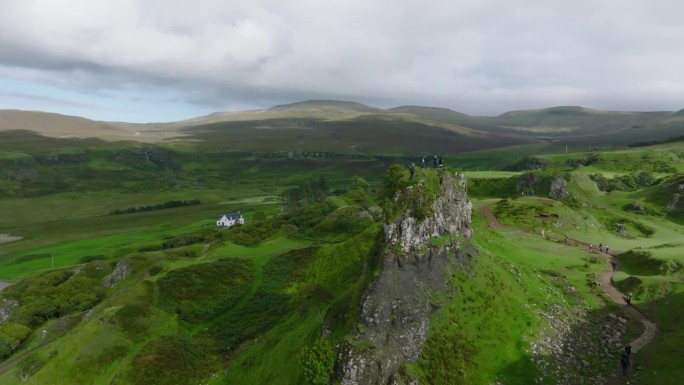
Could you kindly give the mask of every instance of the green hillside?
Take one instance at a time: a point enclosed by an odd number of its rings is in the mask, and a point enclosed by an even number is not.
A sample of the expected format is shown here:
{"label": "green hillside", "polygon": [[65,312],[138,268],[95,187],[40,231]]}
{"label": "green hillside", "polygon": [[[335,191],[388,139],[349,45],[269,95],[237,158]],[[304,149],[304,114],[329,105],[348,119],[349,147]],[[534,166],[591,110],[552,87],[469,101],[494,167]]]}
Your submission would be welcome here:
{"label": "green hillside", "polygon": [[605,149],[637,143],[660,141],[681,137],[684,118],[681,112],[644,112],[608,111],[579,107],[555,107],[535,110],[513,111],[496,116],[472,116],[448,109],[420,106],[404,106],[385,109],[372,107],[352,102],[328,100],[311,100],[259,110],[221,112],[177,122],[138,124],[115,122],[97,122],[77,117],[26,111],[0,110],[0,134],[10,140],[18,135],[30,139],[18,131],[22,130],[53,138],[95,138],[108,141],[133,141],[157,146],[182,145],[212,151],[218,150],[272,152],[306,151],[311,152],[331,152],[356,155],[388,155],[441,153],[446,154],[541,143],[563,147],[568,144],[575,151],[600,148]]}
{"label": "green hillside", "polygon": [[[458,243],[463,256],[446,267],[447,287],[431,292],[429,327],[418,359],[402,363],[396,379],[431,384],[624,384],[618,373],[620,349],[629,342],[637,346],[628,378],[630,384],[678,384],[684,373],[681,365],[684,298],[684,144],[677,142],[630,148],[565,151],[565,144],[546,142],[505,147],[499,136],[479,148],[472,133],[416,124],[415,115],[433,121],[476,119],[448,111],[406,107],[390,110],[411,120],[387,119],[388,111],[352,104],[333,105],[320,102],[274,108],[287,111],[343,110],[349,120],[297,119],[242,122],[217,122],[182,129],[183,141],[150,144],[92,139],[50,138],[23,131],[0,132],[0,281],[14,283],[0,293],[0,384],[325,384],[340,379],[340,345],[362,352],[376,348],[363,339],[359,319],[364,296],[397,251],[387,249],[384,226],[404,209],[422,218],[435,214],[429,207],[444,177],[467,169],[468,195],[473,202],[471,239],[437,235],[423,252]],[[445,168],[417,168],[413,181],[405,164],[433,151],[443,153]],[[215,227],[216,216],[240,210],[248,223],[227,229]],[[534,124],[549,124],[560,112],[593,116],[597,112],[562,108]],[[496,119],[535,120],[528,114],[510,114]],[[253,144],[254,124],[259,125],[260,144]],[[287,138],[302,130],[307,133],[297,142]],[[652,336],[643,321],[652,322],[658,329]],[[617,260],[616,274],[610,273],[610,258]],[[608,253],[597,251],[598,245],[610,245]],[[623,303],[630,292],[632,307]]]}

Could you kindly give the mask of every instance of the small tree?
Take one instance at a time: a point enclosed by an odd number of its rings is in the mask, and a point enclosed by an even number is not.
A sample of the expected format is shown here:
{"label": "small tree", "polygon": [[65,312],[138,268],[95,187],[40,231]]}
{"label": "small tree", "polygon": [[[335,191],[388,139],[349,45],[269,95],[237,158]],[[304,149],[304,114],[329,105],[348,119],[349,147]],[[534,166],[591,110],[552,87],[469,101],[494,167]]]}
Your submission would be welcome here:
{"label": "small tree", "polygon": [[300,364],[302,367],[306,381],[311,384],[318,385],[327,385],[334,370],[335,356],[333,348],[329,341],[324,338],[320,338],[315,341],[313,345],[304,347],[300,354]]}

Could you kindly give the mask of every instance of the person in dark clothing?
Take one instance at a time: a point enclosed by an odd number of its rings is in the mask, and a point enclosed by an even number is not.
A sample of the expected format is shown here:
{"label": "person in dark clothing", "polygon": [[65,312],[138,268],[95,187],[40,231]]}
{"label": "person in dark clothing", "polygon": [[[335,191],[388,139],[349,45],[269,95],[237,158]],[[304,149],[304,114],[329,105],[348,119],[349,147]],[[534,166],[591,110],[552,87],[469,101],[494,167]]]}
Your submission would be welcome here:
{"label": "person in dark clothing", "polygon": [[435,154],[433,157],[433,167],[436,168],[437,168],[438,162],[438,158]]}
{"label": "person in dark clothing", "polygon": [[621,354],[621,358],[620,362],[621,364],[623,377],[627,375],[628,369],[631,365],[630,361],[629,356],[624,350]]}
{"label": "person in dark clothing", "polygon": [[443,167],[443,159],[444,158],[440,157],[438,159],[438,167]]}
{"label": "person in dark clothing", "polygon": [[616,262],[613,258],[611,261],[612,271],[615,272],[617,267],[617,260]]}
{"label": "person in dark clothing", "polygon": [[631,356],[632,348],[630,344],[629,344],[627,345],[626,345],[624,349],[625,353],[627,353],[628,359]]}
{"label": "person in dark clothing", "polygon": [[410,176],[410,180],[412,180],[414,176],[415,170],[415,165],[412,161],[409,165]]}

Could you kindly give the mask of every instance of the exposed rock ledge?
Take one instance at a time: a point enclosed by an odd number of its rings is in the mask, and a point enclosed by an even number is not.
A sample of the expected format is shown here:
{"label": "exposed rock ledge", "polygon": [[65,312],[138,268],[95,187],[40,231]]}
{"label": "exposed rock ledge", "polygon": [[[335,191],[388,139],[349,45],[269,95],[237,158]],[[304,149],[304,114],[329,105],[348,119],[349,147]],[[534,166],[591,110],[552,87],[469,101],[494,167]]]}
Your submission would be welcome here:
{"label": "exposed rock ledge", "polygon": [[335,378],[343,385],[397,384],[401,381],[399,372],[402,362],[415,362],[418,358],[429,328],[429,316],[432,310],[431,299],[434,291],[445,289],[449,276],[449,271],[458,261],[465,261],[465,247],[471,236],[471,217],[472,205],[467,196],[465,176],[443,172],[440,178],[441,192],[432,205],[432,214],[422,220],[414,218],[405,213],[395,222],[385,224],[386,251],[381,272],[369,286],[362,301],[360,318],[352,335],[353,341],[339,345]]}

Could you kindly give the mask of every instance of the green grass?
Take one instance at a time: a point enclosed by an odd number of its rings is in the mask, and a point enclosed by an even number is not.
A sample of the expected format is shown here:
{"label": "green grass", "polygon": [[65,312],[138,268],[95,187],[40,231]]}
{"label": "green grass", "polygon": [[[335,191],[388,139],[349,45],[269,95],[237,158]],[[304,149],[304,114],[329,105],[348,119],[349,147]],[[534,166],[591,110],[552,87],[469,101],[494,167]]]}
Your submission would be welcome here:
{"label": "green grass", "polygon": [[[345,339],[358,317],[360,300],[380,265],[383,242],[382,224],[372,221],[364,211],[380,216],[370,197],[380,184],[378,177],[395,158],[289,159],[274,155],[211,152],[199,154],[188,147],[162,148],[169,163],[161,166],[139,162],[139,150],[122,145],[109,148],[92,143],[92,149],[38,147],[54,154],[86,154],[84,165],[44,165],[25,153],[11,151],[4,142],[0,161],[25,162],[46,178],[44,182],[3,181],[0,210],[0,232],[25,237],[20,241],[0,245],[0,280],[17,281],[50,270],[53,254],[56,268],[83,266],[85,261],[105,258],[109,263],[124,257],[134,262],[134,272],[126,281],[107,291],[93,310],[50,320],[35,330],[0,374],[0,384],[18,385],[17,364],[36,352],[46,363],[27,383],[92,384],[189,383],[195,375],[214,385],[259,383],[278,384],[304,383],[296,358],[301,350],[320,337],[325,324],[333,344]],[[658,194],[659,187],[633,192],[600,192],[586,174],[587,170],[621,175],[645,167],[657,173],[665,164],[682,171],[681,145],[601,153],[602,161],[569,172],[568,190],[575,200],[560,202],[536,196],[518,197],[514,190],[519,173],[492,171],[470,171],[470,195],[487,198],[476,202],[493,206],[501,222],[515,229],[493,229],[476,213],[472,245],[477,252],[468,270],[452,272],[452,291],[435,294],[432,324],[419,362],[401,369],[425,383],[526,384],[538,374],[526,348],[547,327],[537,312],[554,303],[569,311],[581,300],[593,305],[593,316],[612,309],[598,304],[586,283],[606,268],[606,259],[574,245],[574,241],[609,244],[620,255],[616,286],[634,292],[634,303],[654,315],[660,330],[655,342],[647,348],[652,358],[643,368],[644,384],[669,384],[681,377],[681,318],[684,307],[681,266],[684,262],[684,229],[671,221],[663,206],[669,197]],[[230,242],[231,229],[219,237],[176,248],[140,252],[141,248],[192,237],[199,231],[213,231],[216,215],[241,209],[249,221],[258,210],[270,216],[280,214],[279,193],[324,174],[334,189],[349,190],[348,175],[369,178],[368,195],[355,200],[341,193],[326,204],[281,215],[251,247]],[[445,156],[446,166],[469,170],[495,170],[544,151],[562,151],[564,146],[541,144]],[[202,205],[116,216],[107,215],[112,209],[199,198]],[[544,175],[567,172],[565,162],[587,154],[548,154],[551,166]],[[434,192],[438,172],[417,170],[427,181],[423,192]],[[207,357],[205,367],[178,373],[186,361]],[[638,214],[624,208],[634,202],[644,203],[650,210]],[[630,236],[622,237],[613,230],[616,222],[625,223]],[[388,153],[402,154],[396,142],[386,144]],[[497,208],[500,197],[511,198]],[[97,181],[90,186],[85,183],[87,177]],[[213,136],[215,127],[201,135]],[[63,171],[65,185],[57,183]]]}
{"label": "green grass", "polygon": [[513,171],[463,171],[464,175],[469,179],[494,179],[507,178],[517,176],[521,174],[521,172]]}
{"label": "green grass", "polygon": [[[587,285],[587,274],[604,271],[605,261],[587,263],[588,252],[580,248],[570,247],[527,233],[521,233],[516,230],[499,231],[489,228],[483,219],[476,215],[474,219],[474,232],[473,245],[478,251],[469,271],[453,274],[454,291],[437,300],[444,304],[433,316],[428,339],[416,367],[409,370],[429,384],[490,384],[497,380],[507,384],[527,384],[531,378],[539,375],[526,350],[529,345],[544,326],[544,320],[536,317],[535,309],[545,309],[546,304],[553,303],[566,307],[583,299],[593,304],[594,300]],[[576,287],[576,294],[568,294],[567,286]]]}

